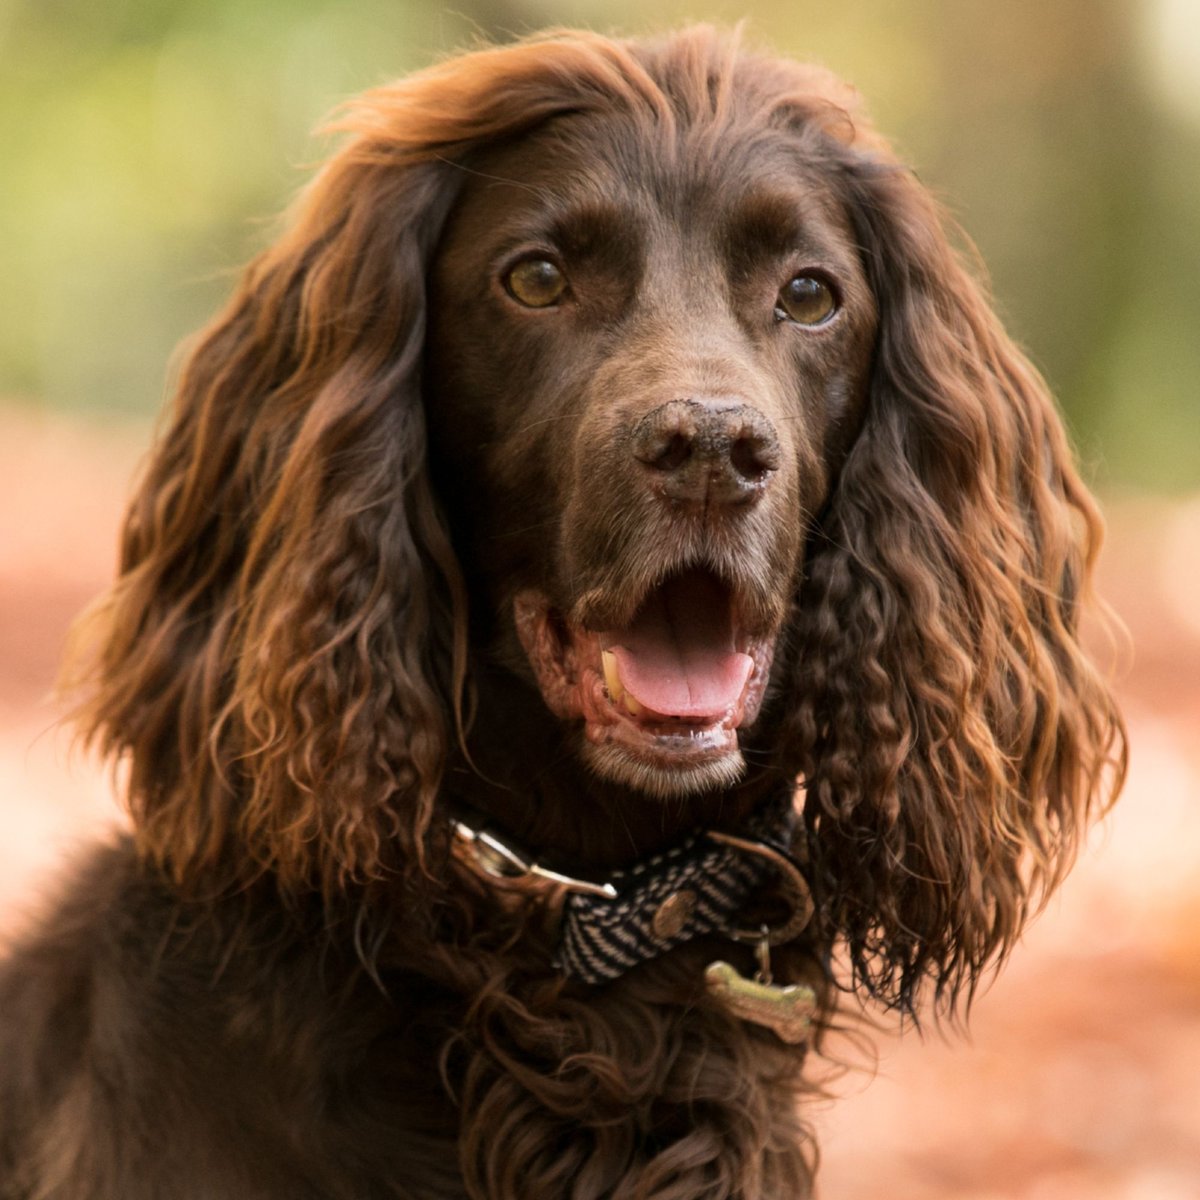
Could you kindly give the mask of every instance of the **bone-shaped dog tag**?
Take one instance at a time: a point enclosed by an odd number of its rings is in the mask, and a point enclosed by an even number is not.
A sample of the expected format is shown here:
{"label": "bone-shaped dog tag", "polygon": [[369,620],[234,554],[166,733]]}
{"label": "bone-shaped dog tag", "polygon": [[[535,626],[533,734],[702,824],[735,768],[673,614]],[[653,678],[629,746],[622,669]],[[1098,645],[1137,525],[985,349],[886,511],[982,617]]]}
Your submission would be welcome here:
{"label": "bone-shaped dog tag", "polygon": [[717,961],[707,967],[705,975],[709,992],[721,1000],[735,1017],[769,1028],[782,1040],[792,1045],[807,1040],[816,1006],[816,993],[811,987],[801,984],[779,986],[746,978],[727,962]]}

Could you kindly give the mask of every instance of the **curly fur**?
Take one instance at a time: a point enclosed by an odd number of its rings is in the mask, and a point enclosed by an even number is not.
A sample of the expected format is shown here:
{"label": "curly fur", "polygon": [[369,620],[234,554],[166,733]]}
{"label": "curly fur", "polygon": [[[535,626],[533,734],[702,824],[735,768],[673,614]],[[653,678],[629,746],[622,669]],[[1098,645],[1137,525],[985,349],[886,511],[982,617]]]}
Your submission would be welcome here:
{"label": "curly fur", "polygon": [[[1006,336],[947,240],[943,215],[862,117],[855,95],[822,72],[746,53],[733,40],[699,28],[646,44],[564,32],[458,57],[352,102],[333,126],[346,140],[298,200],[280,239],[250,266],[229,305],[190,350],[169,419],[128,513],[116,586],[83,626],[86,734],[127,767],[134,842],[98,855],[0,976],[0,1198],[466,1196],[710,1200],[807,1196],[815,1158],[797,1111],[804,1054],[730,1017],[703,994],[701,967],[728,944],[693,943],[598,991],[563,982],[549,967],[551,917],[541,899],[508,903],[450,864],[439,802],[463,794],[520,836],[595,868],[647,853],[700,821],[737,821],[781,778],[804,780],[803,845],[818,915],[804,939],[777,955],[777,973],[819,989],[823,1029],[836,1011],[830,961],[845,952],[849,987],[914,1012],[929,988],[947,1011],[1009,950],[1031,910],[1068,870],[1082,827],[1119,789],[1125,758],[1120,720],[1077,635],[1101,528],[1043,383]],[[585,772],[537,699],[505,615],[521,579],[541,570],[536,529],[566,503],[564,424],[497,430],[508,456],[476,463],[452,426],[468,371],[436,296],[460,198],[492,160],[567,114],[646,147],[679,170],[782,130],[843,213],[876,310],[862,414],[801,446],[815,490],[791,514],[795,578],[764,718],[746,737],[746,780],[726,793],[647,803]]]}

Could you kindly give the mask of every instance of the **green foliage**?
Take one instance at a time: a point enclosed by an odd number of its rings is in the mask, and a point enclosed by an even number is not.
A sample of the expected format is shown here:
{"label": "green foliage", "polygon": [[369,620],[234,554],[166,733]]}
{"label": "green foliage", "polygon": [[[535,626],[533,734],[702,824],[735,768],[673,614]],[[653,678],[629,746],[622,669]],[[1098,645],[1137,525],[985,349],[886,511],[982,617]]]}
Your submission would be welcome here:
{"label": "green foliage", "polygon": [[229,272],[268,240],[271,220],[305,178],[302,165],[319,151],[308,132],[335,104],[363,87],[416,67],[468,35],[467,24],[419,1],[334,3],[329,0],[105,0],[27,0],[0,18],[0,227],[5,231],[0,247],[0,395],[24,394],[55,406],[144,411],[159,405],[166,361],[181,337],[207,319],[229,288]]}

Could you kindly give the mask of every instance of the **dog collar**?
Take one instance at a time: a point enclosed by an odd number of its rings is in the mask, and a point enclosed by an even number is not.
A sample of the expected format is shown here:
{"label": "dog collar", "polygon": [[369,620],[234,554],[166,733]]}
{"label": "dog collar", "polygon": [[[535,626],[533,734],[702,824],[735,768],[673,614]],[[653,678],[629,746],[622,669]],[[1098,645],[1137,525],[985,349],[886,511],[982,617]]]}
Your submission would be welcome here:
{"label": "dog collar", "polygon": [[[562,899],[562,922],[552,964],[566,976],[591,985],[611,982],[638,965],[702,935],[716,934],[760,947],[760,957],[772,946],[793,940],[805,927],[812,914],[812,903],[805,877],[789,850],[796,820],[790,792],[765,805],[748,824],[744,837],[716,830],[696,831],[666,850],[601,879],[575,877],[541,864],[473,815],[456,815],[450,820],[456,858],[498,888],[525,894],[558,894]],[[775,895],[786,902],[787,913],[774,924],[755,924],[742,917],[747,904],[775,876]]]}

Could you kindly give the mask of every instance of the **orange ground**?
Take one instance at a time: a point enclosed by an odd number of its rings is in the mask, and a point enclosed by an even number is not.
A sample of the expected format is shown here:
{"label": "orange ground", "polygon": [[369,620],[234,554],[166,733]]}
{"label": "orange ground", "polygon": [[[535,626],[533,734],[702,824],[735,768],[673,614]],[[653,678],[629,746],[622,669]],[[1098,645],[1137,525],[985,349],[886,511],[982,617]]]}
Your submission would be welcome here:
{"label": "orange ground", "polygon": [[[1067,884],[996,983],[976,1004],[969,1039],[909,1036],[877,1038],[879,1065],[873,1069],[862,1050],[846,1049],[856,1068],[836,1081],[838,1100],[815,1114],[823,1150],[822,1195],[829,1200],[1195,1200],[1200,1197],[1200,504],[1133,501],[1110,505],[1111,534],[1101,587],[1131,628],[1137,655],[1121,686],[1133,742],[1133,769],[1126,795]],[[0,928],[17,928],[64,854],[118,817],[105,777],[86,759],[69,757],[69,737],[54,729],[55,711],[45,700],[68,622],[111,574],[118,514],[146,432],[100,432],[80,424],[0,408]]]}

